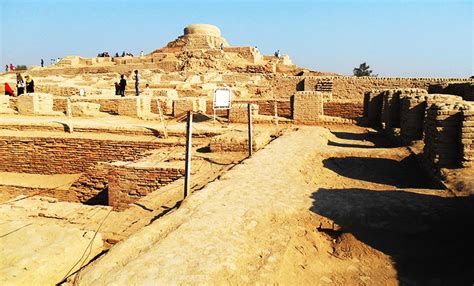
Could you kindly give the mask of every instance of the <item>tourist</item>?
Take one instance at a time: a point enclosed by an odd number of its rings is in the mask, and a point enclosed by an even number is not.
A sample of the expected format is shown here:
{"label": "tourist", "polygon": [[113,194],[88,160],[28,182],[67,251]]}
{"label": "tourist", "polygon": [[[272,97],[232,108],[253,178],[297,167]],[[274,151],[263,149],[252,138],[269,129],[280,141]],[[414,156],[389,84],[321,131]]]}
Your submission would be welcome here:
{"label": "tourist", "polygon": [[26,80],[26,93],[34,93],[34,81],[30,75],[28,73],[25,78]]}
{"label": "tourist", "polygon": [[224,49],[224,43],[221,43],[220,46],[220,50],[223,51]]}
{"label": "tourist", "polygon": [[114,83],[115,91],[115,95],[120,95],[120,85],[116,82]]}
{"label": "tourist", "polygon": [[5,72],[8,72],[9,68],[8,69],[8,65],[5,65]]}
{"label": "tourist", "polygon": [[148,83],[147,83],[145,87],[145,95],[151,96],[152,95],[150,87]]}
{"label": "tourist", "polygon": [[122,73],[121,78],[119,83],[120,87],[120,94],[123,98],[125,95],[125,89],[127,84],[123,74]]}
{"label": "tourist", "polygon": [[125,51],[123,51],[122,56],[123,57],[125,57],[126,54]]}
{"label": "tourist", "polygon": [[280,58],[280,50],[277,50],[274,55],[276,56],[274,57]]}
{"label": "tourist", "polygon": [[10,71],[13,71],[14,70],[14,66],[10,63]]}
{"label": "tourist", "polygon": [[44,61],[45,60],[41,59],[41,67],[44,67]]}
{"label": "tourist", "polygon": [[17,95],[19,96],[23,94],[24,94],[25,84],[25,83],[20,73],[17,73],[17,85],[16,83],[17,91]]}
{"label": "tourist", "polygon": [[140,76],[137,69],[136,71],[135,69],[134,74],[135,72],[134,78],[135,82],[135,86],[136,96],[139,96],[139,88]]}
{"label": "tourist", "polygon": [[144,56],[144,52],[142,50],[140,53],[140,57],[143,57]]}
{"label": "tourist", "polygon": [[116,51],[115,57],[119,57],[118,51],[117,53]]}
{"label": "tourist", "polygon": [[13,91],[8,83],[4,83],[5,95],[11,96],[14,97],[15,95],[14,91]]}

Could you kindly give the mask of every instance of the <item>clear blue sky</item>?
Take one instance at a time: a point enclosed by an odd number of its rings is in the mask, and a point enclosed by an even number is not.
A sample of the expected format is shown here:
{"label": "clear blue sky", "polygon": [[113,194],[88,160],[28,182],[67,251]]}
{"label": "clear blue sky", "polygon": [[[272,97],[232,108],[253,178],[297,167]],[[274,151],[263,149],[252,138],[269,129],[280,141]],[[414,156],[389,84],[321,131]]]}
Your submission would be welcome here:
{"label": "clear blue sky", "polygon": [[38,65],[41,57],[48,63],[50,58],[70,55],[95,56],[99,51],[120,52],[124,50],[137,54],[141,50],[150,52],[181,35],[185,26],[192,23],[207,23],[219,26],[224,36],[232,46],[257,46],[264,54],[271,54],[278,48],[284,54],[289,54],[295,64],[317,70],[351,74],[354,67],[365,61],[381,76],[418,76],[465,77],[474,75],[473,59],[474,49],[474,7],[472,0],[464,1],[309,1],[209,1],[152,1],[28,0],[0,0],[1,18],[1,40],[0,61],[3,65],[11,63],[15,64]]}

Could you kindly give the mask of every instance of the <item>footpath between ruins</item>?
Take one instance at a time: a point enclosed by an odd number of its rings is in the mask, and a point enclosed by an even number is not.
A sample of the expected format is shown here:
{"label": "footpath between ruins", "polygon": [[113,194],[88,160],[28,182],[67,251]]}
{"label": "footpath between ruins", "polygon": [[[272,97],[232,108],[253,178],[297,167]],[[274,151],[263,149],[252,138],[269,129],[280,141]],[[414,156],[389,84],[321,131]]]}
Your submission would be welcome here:
{"label": "footpath between ruins", "polygon": [[67,280],[80,285],[115,284],[120,285],[156,283],[160,284],[245,283],[272,283],[308,285],[389,285],[425,283],[436,285],[469,282],[472,277],[473,246],[466,230],[473,226],[472,198],[458,198],[425,177],[408,149],[404,147],[395,147],[378,133],[364,128],[346,126],[329,130],[319,127],[303,127],[293,132],[289,131],[260,151],[185,200],[177,210],[173,210],[117,245]]}

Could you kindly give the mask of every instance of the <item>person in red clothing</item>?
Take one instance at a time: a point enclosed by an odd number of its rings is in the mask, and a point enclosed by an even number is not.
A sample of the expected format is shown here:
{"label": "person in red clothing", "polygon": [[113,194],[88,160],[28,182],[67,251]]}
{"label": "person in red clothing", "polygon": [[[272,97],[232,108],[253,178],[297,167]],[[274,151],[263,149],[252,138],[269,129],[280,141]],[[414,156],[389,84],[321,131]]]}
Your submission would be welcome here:
{"label": "person in red clothing", "polygon": [[14,69],[13,63],[12,65],[10,62],[10,71],[13,71]]}
{"label": "person in red clothing", "polygon": [[5,95],[8,95],[14,97],[15,95],[14,91],[11,88],[8,83],[4,83]]}

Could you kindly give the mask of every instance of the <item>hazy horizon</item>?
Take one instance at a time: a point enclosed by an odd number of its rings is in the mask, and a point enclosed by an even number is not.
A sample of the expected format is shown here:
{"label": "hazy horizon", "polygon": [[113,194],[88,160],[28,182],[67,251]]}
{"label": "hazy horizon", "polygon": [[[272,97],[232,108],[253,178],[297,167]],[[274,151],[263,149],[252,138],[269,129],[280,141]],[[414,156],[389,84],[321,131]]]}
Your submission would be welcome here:
{"label": "hazy horizon", "polygon": [[366,61],[378,76],[420,77],[468,77],[474,75],[473,59],[474,49],[474,9],[472,1],[216,1],[129,1],[3,0],[0,4],[2,18],[0,33],[0,56],[2,67],[6,64],[39,65],[42,57],[48,65],[51,58],[73,55],[92,57],[106,50],[112,55],[124,51],[137,55],[142,50],[147,53],[164,46],[182,34],[185,26],[194,23],[206,23],[216,25],[221,29],[222,35],[233,46],[257,46],[263,54],[271,54],[278,49],[284,54],[288,54],[295,64],[315,70],[351,75],[353,68]]}

